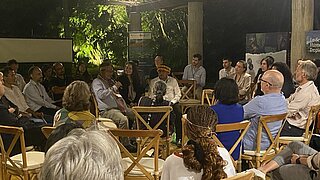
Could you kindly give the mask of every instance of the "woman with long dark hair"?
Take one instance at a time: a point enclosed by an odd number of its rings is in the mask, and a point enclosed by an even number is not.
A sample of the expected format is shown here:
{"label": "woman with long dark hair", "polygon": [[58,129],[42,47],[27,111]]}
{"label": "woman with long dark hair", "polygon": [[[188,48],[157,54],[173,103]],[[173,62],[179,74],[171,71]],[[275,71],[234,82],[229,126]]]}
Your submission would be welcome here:
{"label": "woman with long dark hair", "polygon": [[121,82],[122,86],[119,90],[120,93],[125,101],[126,101],[127,105],[132,106],[137,104],[141,96],[142,96],[143,90],[140,80],[137,67],[135,63],[130,61],[126,63],[125,66],[124,74],[122,75],[118,78],[119,82]]}
{"label": "woman with long dark hair", "polygon": [[254,95],[255,96],[260,95],[260,96],[265,94],[261,91],[261,83],[259,82],[260,76],[261,78],[264,73],[264,72],[270,69],[271,69],[271,67],[274,62],[274,58],[271,56],[267,56],[261,60],[260,63],[261,68],[259,69],[257,74],[254,79],[254,83],[256,84],[256,89]]}
{"label": "woman with long dark hair", "polygon": [[189,140],[186,145],[182,147],[182,152],[177,152],[169,156],[165,161],[162,172],[161,179],[168,180],[184,179],[205,180],[209,179],[212,180],[221,179],[235,175],[236,173],[229,154],[225,148],[218,147],[212,138],[212,133],[215,133],[215,130],[217,122],[217,117],[214,111],[207,105],[199,105],[197,106],[193,106],[188,110],[186,128],[187,135]]}
{"label": "woman with long dark hair", "polygon": [[291,73],[290,69],[286,63],[280,62],[276,62],[272,65],[272,69],[278,70],[284,77],[284,83],[281,90],[284,94],[285,98],[288,98],[291,94],[295,92],[295,87],[293,81],[292,73]]}

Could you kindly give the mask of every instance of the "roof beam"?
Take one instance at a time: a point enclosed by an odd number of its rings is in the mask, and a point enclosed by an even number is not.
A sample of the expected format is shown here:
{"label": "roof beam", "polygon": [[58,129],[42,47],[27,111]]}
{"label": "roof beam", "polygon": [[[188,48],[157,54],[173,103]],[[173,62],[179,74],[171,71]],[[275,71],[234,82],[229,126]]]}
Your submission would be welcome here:
{"label": "roof beam", "polygon": [[132,6],[130,11],[133,12],[138,12],[147,11],[163,9],[171,8],[172,9],[177,8],[175,7],[187,6],[188,2],[188,0],[160,0],[162,1],[158,1],[147,3],[141,3],[141,4],[136,6]]}

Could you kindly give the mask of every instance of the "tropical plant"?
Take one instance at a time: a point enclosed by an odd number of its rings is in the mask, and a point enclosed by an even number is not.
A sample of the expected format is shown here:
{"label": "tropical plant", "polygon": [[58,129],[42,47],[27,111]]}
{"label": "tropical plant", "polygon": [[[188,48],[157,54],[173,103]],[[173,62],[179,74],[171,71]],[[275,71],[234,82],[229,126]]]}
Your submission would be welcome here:
{"label": "tropical plant", "polygon": [[179,70],[187,64],[187,8],[179,8],[181,9],[167,10],[161,10],[146,12],[142,13],[142,30],[152,32],[152,36],[154,52],[156,54],[160,54],[164,55],[166,63],[175,69],[180,69]]}

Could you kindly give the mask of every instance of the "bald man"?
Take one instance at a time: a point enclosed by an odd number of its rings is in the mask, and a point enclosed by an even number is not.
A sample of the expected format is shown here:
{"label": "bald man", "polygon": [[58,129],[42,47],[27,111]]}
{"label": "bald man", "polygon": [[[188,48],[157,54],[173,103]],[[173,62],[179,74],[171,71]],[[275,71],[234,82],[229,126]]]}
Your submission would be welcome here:
{"label": "bald man", "polygon": [[[281,91],[284,81],[284,77],[279,71],[275,70],[267,70],[259,80],[261,83],[261,90],[265,94],[261,96],[257,96],[249,102],[244,106],[244,118],[250,120],[251,124],[248,131],[245,136],[243,140],[243,146],[245,150],[256,150],[256,139],[259,119],[261,115],[269,115],[282,114],[287,112],[287,104],[285,98],[282,94]],[[266,133],[262,131],[261,146],[261,150],[265,150],[270,146],[270,141]],[[277,134],[281,126],[281,121],[277,122],[269,123],[268,126],[273,136]]]}

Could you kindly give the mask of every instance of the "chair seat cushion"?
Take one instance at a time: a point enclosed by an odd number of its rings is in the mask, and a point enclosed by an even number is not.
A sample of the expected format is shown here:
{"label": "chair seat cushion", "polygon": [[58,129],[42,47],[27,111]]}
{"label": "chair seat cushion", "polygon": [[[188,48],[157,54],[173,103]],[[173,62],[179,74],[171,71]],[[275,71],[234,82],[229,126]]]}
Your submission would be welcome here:
{"label": "chair seat cushion", "polygon": [[[29,151],[31,152],[26,152],[27,166],[27,168],[28,170],[41,168],[45,158],[45,153],[43,152],[33,151]],[[22,168],[23,161],[22,159],[22,155],[21,153],[11,157],[10,159],[14,161],[19,168]],[[7,164],[10,168],[10,166],[12,167],[11,163],[8,160]]]}
{"label": "chair seat cushion", "polygon": [[[244,153],[242,154],[250,156],[255,156],[256,155],[256,151],[250,150],[244,150]],[[260,156],[263,156],[266,151],[267,150],[264,150],[259,152]],[[274,154],[275,152],[272,148],[269,153],[270,154]]]}
{"label": "chair seat cushion", "polygon": [[[147,172],[151,173],[151,175],[154,175],[154,158],[150,157],[144,157],[139,161],[139,165],[140,164],[145,168]],[[135,166],[130,172],[129,175],[132,176],[143,176],[143,173],[141,172],[139,167]],[[131,159],[127,157],[122,159],[122,162],[124,170],[126,170],[132,163]],[[159,174],[161,174],[164,162],[165,161],[159,158],[158,160]]]}

